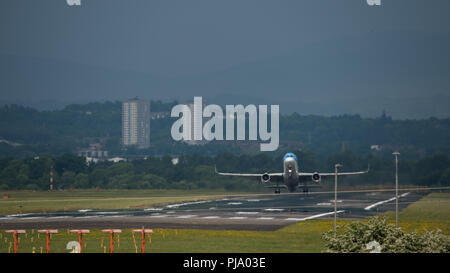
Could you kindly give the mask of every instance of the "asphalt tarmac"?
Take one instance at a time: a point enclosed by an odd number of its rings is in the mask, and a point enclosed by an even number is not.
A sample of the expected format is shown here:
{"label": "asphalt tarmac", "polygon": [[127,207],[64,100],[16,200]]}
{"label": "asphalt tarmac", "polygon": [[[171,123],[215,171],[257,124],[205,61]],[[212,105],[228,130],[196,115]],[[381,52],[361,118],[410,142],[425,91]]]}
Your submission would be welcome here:
{"label": "asphalt tarmac", "polygon": [[[258,195],[232,196],[222,199],[182,203],[144,209],[110,210],[86,210],[6,215],[0,215],[0,229],[83,229],[106,228],[173,228],[235,230],[250,230],[273,231],[294,223],[313,219],[334,217],[334,193],[326,193],[264,194]],[[388,211],[395,211],[395,193],[381,191],[379,192],[342,192],[338,194],[337,209],[339,219],[360,219]],[[428,193],[413,191],[399,192],[399,209],[402,210]]]}

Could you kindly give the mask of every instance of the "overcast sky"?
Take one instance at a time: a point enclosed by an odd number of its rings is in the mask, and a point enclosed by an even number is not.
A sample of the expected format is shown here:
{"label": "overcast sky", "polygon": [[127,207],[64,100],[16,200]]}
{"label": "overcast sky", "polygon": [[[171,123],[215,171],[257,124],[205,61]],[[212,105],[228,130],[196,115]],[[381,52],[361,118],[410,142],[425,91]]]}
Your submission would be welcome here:
{"label": "overcast sky", "polygon": [[[81,0],[82,6],[68,6],[65,0],[0,0],[0,101],[21,100],[60,99],[68,101],[112,100],[138,95],[153,99],[190,97],[207,93],[216,96],[229,92],[272,99],[274,94],[283,95],[286,101],[294,103],[293,97],[304,103],[316,102],[332,104],[339,98],[366,100],[375,95],[399,98],[409,95],[417,97],[449,93],[450,54],[447,47],[450,43],[450,0],[381,0],[382,6],[369,6],[365,0]],[[68,71],[81,71],[77,78],[59,74]],[[380,74],[365,78],[369,66]],[[377,105],[373,111],[378,114],[384,106]],[[343,112],[349,107],[342,105]],[[407,105],[411,110],[417,106]]]}
{"label": "overcast sky", "polygon": [[450,32],[450,0],[382,0],[381,7],[371,7],[363,0],[83,0],[80,7],[69,7],[64,0],[1,0],[0,5],[0,54],[13,54],[79,62],[99,66],[141,71],[163,76],[189,75],[218,70],[237,64],[270,56],[281,55],[307,44],[330,39],[337,36],[352,35],[373,31],[410,30],[432,32]]}

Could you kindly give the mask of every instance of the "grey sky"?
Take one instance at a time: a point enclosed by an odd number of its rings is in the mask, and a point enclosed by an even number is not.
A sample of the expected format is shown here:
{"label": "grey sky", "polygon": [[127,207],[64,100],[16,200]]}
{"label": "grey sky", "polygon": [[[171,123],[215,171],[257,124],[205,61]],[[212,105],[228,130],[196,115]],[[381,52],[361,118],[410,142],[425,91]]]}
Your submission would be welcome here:
{"label": "grey sky", "polygon": [[382,7],[369,7],[364,0],[179,0],[83,0],[81,7],[68,7],[65,0],[1,0],[0,5],[0,32],[2,39],[0,54],[13,54],[72,61],[101,66],[141,71],[163,76],[198,74],[222,69],[236,64],[271,56],[281,55],[310,43],[331,39],[336,36],[351,35],[372,31],[405,30],[414,30],[430,32],[448,32],[450,28],[450,2],[445,0],[382,0]]}
{"label": "grey sky", "polygon": [[[0,5],[0,102],[35,100],[60,100],[65,102],[121,99],[137,96],[153,99],[188,99],[200,95],[209,99],[220,98],[221,102],[232,97],[242,103],[268,101],[281,104],[280,110],[324,114],[367,112],[368,107],[360,102],[374,101],[370,115],[380,113],[384,109],[393,113],[399,101],[403,103],[401,117],[409,117],[418,107],[424,107],[417,116],[450,116],[450,100],[430,98],[441,94],[450,95],[450,15],[450,0],[382,0],[381,7],[371,7],[363,0],[83,0],[80,7],[69,7],[64,0],[1,0]],[[435,101],[441,103],[439,113],[433,113]],[[422,101],[424,96],[430,99],[426,105]]]}

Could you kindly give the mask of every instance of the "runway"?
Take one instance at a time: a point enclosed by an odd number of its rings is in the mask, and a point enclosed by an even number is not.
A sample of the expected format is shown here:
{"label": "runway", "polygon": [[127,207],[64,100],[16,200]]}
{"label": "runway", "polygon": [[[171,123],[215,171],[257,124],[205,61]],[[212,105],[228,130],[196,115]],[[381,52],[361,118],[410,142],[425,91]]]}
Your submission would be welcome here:
{"label": "runway", "polygon": [[[113,228],[175,228],[233,230],[276,230],[291,224],[298,222],[322,218],[332,218],[334,214],[334,193],[312,193],[310,194],[269,194],[238,196],[230,196],[226,198],[173,204],[157,207],[142,209],[112,210],[89,210],[65,211],[49,213],[35,213],[8,215],[0,215],[0,229],[48,229]],[[339,219],[360,219],[387,211],[395,211],[395,196],[393,192],[343,192],[338,194],[337,207]],[[399,196],[399,209],[401,210],[427,194],[423,192],[406,191]]]}

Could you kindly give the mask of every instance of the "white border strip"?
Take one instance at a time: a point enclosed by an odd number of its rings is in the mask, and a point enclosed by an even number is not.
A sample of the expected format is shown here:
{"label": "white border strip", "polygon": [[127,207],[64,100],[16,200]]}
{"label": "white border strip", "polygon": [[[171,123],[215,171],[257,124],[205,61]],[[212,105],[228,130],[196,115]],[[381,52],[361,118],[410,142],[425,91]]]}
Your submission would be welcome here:
{"label": "white border strip", "polygon": [[[324,213],[310,216],[309,217],[301,218],[288,218],[284,220],[293,221],[304,221],[317,218],[334,214],[334,210],[333,212]],[[339,213],[343,213],[344,211],[345,210],[340,210],[336,212]]]}
{"label": "white border strip", "polygon": [[[393,197],[393,198],[386,200],[375,203],[364,208],[364,210],[371,210],[373,208],[383,204],[389,202],[396,200],[396,197]],[[401,197],[404,197],[411,193],[409,192],[399,195],[399,199]]]}
{"label": "white border strip", "polygon": [[208,203],[212,201],[210,200],[205,200],[203,201],[198,201],[190,202],[175,204],[167,205],[166,208],[177,208],[181,206],[193,205],[198,204]]}

